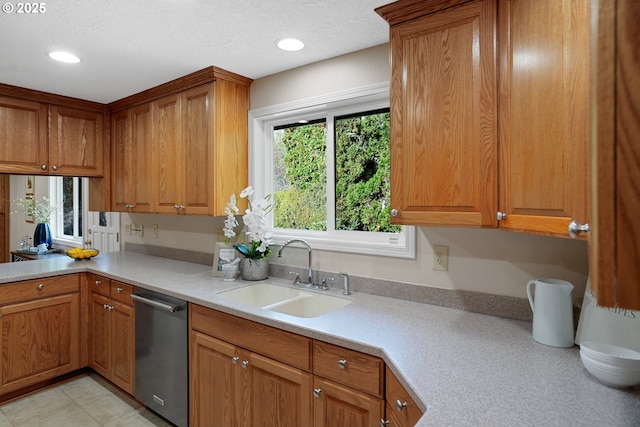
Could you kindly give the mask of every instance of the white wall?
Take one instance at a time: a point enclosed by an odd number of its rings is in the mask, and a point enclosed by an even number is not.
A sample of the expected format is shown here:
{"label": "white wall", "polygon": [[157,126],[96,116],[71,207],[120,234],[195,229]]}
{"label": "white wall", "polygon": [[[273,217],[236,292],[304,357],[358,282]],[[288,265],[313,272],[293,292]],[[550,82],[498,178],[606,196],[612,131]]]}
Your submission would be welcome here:
{"label": "white wall", "polygon": [[[420,227],[417,232],[417,259],[411,260],[318,251],[314,251],[314,269],[335,272],[345,271],[356,276],[372,277],[448,289],[467,290],[522,298],[526,297],[525,287],[528,280],[543,276],[561,278],[571,282],[575,285],[574,300],[581,301],[588,273],[587,242],[507,232],[498,230]],[[385,44],[256,80],[251,87],[251,108],[255,109],[388,81],[390,75],[388,45]],[[213,253],[216,240],[222,240],[223,218],[201,218],[165,215],[125,214],[122,219],[122,228],[126,222],[141,223],[145,226],[145,237],[123,235],[124,241],[195,250]],[[432,245],[449,245],[449,272],[432,271]],[[306,265],[306,253],[292,247],[281,260],[272,259],[273,263],[300,266]],[[156,239],[150,231],[153,224],[157,224],[160,231]]]}

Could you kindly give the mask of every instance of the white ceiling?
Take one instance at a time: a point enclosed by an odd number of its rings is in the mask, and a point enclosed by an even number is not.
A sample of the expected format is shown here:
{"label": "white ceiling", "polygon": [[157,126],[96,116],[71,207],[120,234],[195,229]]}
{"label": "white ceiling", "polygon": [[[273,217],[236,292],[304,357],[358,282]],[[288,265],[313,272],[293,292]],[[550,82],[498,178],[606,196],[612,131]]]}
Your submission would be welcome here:
{"label": "white ceiling", "polygon": [[[388,42],[388,25],[373,9],[393,0],[45,0],[46,12],[36,14],[0,13],[0,83],[8,84],[105,103],[113,101],[212,65],[255,79],[314,62]],[[67,50],[81,57],[81,62],[75,65],[59,63],[48,58],[47,53],[53,50]],[[276,47],[276,41],[285,37],[300,38],[306,45],[300,52],[283,52]],[[6,0],[16,6],[18,1]]]}

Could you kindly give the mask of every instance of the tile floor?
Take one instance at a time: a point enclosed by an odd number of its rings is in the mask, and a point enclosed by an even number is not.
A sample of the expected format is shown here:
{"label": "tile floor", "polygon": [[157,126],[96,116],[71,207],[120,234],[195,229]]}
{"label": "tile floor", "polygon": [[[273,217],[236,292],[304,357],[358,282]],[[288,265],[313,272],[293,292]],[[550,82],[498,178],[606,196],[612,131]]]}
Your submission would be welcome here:
{"label": "tile floor", "polygon": [[171,427],[171,425],[133,400],[96,374],[89,374],[0,406],[0,427],[34,427],[38,426],[55,427],[92,427],[96,426],[113,427]]}

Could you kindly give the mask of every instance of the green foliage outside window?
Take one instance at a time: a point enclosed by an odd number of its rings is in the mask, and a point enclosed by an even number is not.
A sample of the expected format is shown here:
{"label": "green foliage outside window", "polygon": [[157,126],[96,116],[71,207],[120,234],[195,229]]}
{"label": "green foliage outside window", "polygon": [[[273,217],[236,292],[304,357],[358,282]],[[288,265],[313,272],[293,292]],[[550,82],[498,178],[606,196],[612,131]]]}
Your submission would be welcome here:
{"label": "green foliage outside window", "polygon": [[336,147],[336,230],[380,232],[399,232],[402,227],[390,224],[390,145],[390,112],[371,112],[349,117],[337,118],[335,123]]}
{"label": "green foliage outside window", "polygon": [[274,132],[274,224],[276,228],[318,230],[326,231],[326,124],[322,122],[298,126],[288,127]]}
{"label": "green foliage outside window", "polygon": [[[399,232],[402,227],[390,224],[389,205],[390,183],[389,112],[385,110],[359,114],[335,119],[336,207],[335,230],[386,232]],[[284,127],[274,131],[274,224],[276,228],[319,230],[327,230],[326,159],[326,123],[322,122]]]}

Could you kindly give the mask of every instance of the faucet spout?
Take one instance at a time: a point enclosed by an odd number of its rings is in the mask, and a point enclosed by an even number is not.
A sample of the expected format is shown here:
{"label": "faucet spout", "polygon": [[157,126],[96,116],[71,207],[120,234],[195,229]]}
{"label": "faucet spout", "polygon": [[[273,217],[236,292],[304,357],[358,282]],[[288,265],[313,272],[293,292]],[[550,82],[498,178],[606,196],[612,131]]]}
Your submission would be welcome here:
{"label": "faucet spout", "polygon": [[280,258],[285,247],[286,247],[290,244],[295,243],[299,243],[303,245],[307,249],[308,253],[308,282],[307,280],[308,285],[313,285],[312,262],[312,249],[308,242],[304,240],[300,239],[290,239],[283,244],[280,248],[277,255],[279,259]]}

